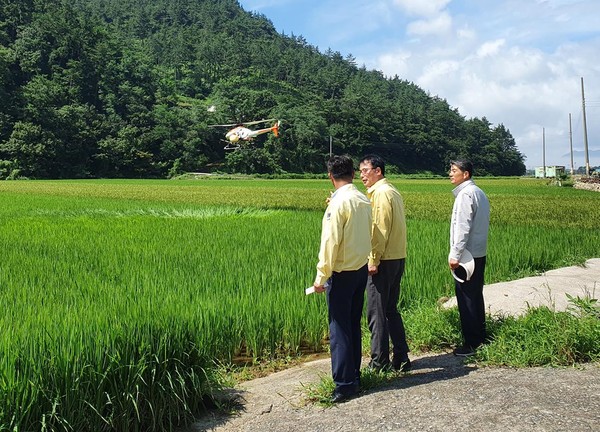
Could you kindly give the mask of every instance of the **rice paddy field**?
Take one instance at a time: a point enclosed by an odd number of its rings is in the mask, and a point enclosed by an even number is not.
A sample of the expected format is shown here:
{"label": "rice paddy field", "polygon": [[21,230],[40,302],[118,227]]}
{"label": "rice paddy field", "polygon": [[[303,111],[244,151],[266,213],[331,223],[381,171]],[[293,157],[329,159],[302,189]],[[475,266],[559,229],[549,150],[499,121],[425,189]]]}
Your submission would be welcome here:
{"label": "rice paddy field", "polygon": [[[321,220],[331,185],[327,180],[240,180],[210,179],[191,181],[106,180],[88,181],[24,181],[0,183],[0,309],[0,430],[129,431],[168,430],[200,410],[218,384],[215,369],[240,357],[269,358],[321,350],[327,334],[327,314],[324,295],[304,296],[304,289],[313,283],[318,252]],[[490,198],[492,210],[486,283],[513,279],[600,256],[600,193],[548,186],[542,181],[530,179],[475,179]],[[447,265],[449,219],[453,201],[449,180],[391,179],[405,198],[409,247],[406,271],[403,281],[402,308],[407,309],[452,293],[453,283]]]}

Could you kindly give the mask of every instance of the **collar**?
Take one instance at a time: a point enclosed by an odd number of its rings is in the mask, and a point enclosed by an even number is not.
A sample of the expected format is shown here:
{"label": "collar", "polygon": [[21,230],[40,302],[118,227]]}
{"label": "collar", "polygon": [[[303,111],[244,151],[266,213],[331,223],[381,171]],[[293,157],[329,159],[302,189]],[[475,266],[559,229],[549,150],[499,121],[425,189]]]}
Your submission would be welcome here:
{"label": "collar", "polygon": [[473,185],[474,185],[474,183],[472,179],[470,179],[465,181],[453,189],[452,192],[454,194],[455,198],[460,192],[461,191],[468,186]]}
{"label": "collar", "polygon": [[333,198],[334,197],[339,193],[337,192],[342,192],[348,189],[355,188],[355,186],[353,183],[349,183],[342,186],[335,190],[331,197]]}
{"label": "collar", "polygon": [[385,184],[388,184],[388,181],[386,177],[383,178],[379,180],[366,190],[369,195],[371,194],[379,187]]}

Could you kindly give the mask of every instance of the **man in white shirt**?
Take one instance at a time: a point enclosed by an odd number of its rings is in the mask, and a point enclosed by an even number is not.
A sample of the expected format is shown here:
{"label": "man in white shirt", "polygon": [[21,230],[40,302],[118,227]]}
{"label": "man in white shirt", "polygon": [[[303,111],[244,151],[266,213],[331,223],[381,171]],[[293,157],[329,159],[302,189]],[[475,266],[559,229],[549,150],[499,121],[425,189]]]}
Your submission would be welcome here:
{"label": "man in white shirt", "polygon": [[472,180],[473,166],[470,161],[463,160],[451,161],[449,177],[454,187],[453,192],[455,199],[452,214],[450,230],[450,249],[448,260],[450,270],[455,270],[459,267],[461,258],[464,252],[468,251],[473,256],[475,265],[473,273],[469,279],[462,282],[455,279],[455,289],[460,317],[464,345],[455,349],[454,354],[458,356],[471,356],[478,347],[485,342],[486,337],[484,300],[483,293],[485,266],[490,213],[490,206],[487,196]]}

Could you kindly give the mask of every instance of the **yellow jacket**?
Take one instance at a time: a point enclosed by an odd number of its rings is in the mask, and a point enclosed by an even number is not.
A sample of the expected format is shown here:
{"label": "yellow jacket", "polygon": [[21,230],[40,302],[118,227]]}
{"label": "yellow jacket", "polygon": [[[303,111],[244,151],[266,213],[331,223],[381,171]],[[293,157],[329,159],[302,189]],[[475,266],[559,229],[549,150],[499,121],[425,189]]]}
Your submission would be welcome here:
{"label": "yellow jacket", "polygon": [[316,285],[324,285],[333,272],[351,271],[357,270],[366,265],[371,247],[370,238],[371,216],[371,208],[370,203],[366,196],[362,193],[352,184],[347,184],[337,189],[333,195],[325,212],[322,222],[321,242],[317,267],[317,275],[315,281]]}
{"label": "yellow jacket", "polygon": [[372,207],[372,228],[371,245],[372,249],[369,258],[369,265],[378,266],[381,260],[389,260],[406,258],[407,245],[405,211],[402,196],[394,186],[384,177],[371,186],[367,191],[368,196],[371,201]]}

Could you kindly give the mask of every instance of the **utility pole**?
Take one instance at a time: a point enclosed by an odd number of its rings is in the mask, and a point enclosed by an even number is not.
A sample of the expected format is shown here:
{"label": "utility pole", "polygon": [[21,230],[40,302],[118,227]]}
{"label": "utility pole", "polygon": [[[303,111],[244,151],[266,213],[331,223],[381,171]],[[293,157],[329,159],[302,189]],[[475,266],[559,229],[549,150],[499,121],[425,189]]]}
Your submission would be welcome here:
{"label": "utility pole", "polygon": [[571,112],[570,114],[569,112],[569,133],[570,149],[570,153],[571,173],[571,177],[575,176],[574,175],[574,171],[573,152],[572,129]]}
{"label": "utility pole", "polygon": [[586,116],[585,105],[584,86],[583,77],[581,77],[581,81],[582,103],[583,123],[584,141],[585,161],[586,171],[586,176],[589,177],[590,173],[589,157],[588,152],[588,140],[587,133]]}
{"label": "utility pole", "polygon": [[543,178],[546,178],[546,167],[545,150],[545,128],[543,128]]}

